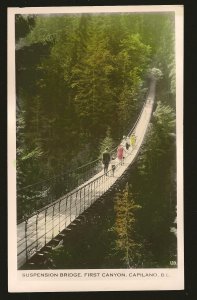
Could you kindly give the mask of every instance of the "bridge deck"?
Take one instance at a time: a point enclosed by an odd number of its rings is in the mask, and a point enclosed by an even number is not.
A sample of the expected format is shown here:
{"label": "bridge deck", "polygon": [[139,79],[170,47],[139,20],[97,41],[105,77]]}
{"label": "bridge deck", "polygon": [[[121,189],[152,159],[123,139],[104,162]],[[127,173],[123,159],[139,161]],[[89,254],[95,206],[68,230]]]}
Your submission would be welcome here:
{"label": "bridge deck", "polygon": [[27,220],[17,225],[17,243],[18,263],[18,267],[20,267],[37,252],[42,248],[70,224],[93,203],[110,188],[112,187],[117,180],[121,176],[136,157],[143,142],[151,116],[154,101],[155,87],[155,82],[153,82],[150,89],[149,94],[141,115],[135,128],[136,141],[135,148],[129,149],[123,165],[119,164],[116,168],[114,178],[109,167],[108,176],[103,175],[103,170],[89,180],[68,194],[62,197]]}

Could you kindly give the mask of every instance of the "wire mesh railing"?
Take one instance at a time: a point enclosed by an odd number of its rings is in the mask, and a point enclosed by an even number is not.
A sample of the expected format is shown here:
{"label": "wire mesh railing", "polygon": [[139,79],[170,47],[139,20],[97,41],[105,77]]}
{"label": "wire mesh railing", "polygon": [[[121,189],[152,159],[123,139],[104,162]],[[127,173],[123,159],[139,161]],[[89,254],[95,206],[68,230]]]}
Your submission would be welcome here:
{"label": "wire mesh railing", "polygon": [[68,193],[85,182],[97,173],[102,169],[102,163],[100,159],[97,159],[80,167],[69,172],[64,173],[39,182],[25,187],[17,190],[18,214],[18,223],[24,220],[26,216],[30,216],[36,212],[39,209],[53,202],[62,196]]}
{"label": "wire mesh railing", "polygon": [[20,231],[20,235],[18,235],[17,248],[18,263],[18,267],[20,267],[42,248],[47,245],[47,243],[55,237],[90,206],[107,191],[111,183],[108,179],[107,175],[112,171],[110,170],[107,174],[103,174],[100,176],[72,192],[57,200],[54,203],[50,204],[44,208],[37,211],[33,216],[26,218],[23,222],[18,225],[18,230]]}

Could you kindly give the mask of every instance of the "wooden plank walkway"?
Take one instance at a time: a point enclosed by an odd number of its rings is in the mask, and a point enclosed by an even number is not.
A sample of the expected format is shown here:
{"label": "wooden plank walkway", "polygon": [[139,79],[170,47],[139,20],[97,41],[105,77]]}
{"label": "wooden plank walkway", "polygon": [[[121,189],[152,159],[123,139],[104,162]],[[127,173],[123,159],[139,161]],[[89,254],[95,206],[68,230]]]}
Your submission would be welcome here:
{"label": "wooden plank walkway", "polygon": [[136,142],[134,149],[130,149],[128,152],[123,165],[119,164],[116,168],[114,178],[109,167],[108,176],[104,175],[102,171],[97,174],[89,180],[71,192],[59,199],[49,206],[43,209],[38,213],[33,216],[26,221],[17,225],[17,243],[18,269],[35,254],[67,227],[109,189],[113,186],[117,179],[121,177],[130,164],[135,160],[142,144],[149,124],[152,112],[155,93],[155,82],[153,81],[151,85],[148,97],[142,113],[135,128]]}

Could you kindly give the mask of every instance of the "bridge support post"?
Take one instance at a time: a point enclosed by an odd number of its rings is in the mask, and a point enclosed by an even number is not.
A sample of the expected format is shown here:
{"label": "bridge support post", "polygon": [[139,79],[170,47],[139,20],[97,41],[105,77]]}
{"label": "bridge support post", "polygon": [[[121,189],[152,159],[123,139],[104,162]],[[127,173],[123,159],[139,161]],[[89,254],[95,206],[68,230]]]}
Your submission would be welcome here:
{"label": "bridge support post", "polygon": [[36,218],[36,253],[38,250],[38,219],[39,213],[37,213]]}
{"label": "bridge support post", "polygon": [[81,188],[80,191],[80,214],[82,211],[81,198]]}
{"label": "bridge support post", "polygon": [[85,198],[86,196],[85,191],[86,187],[84,187],[84,194],[83,192],[84,196],[84,202],[83,200],[84,212],[85,210]]}
{"label": "bridge support post", "polygon": [[58,205],[59,211],[59,234],[60,232],[60,220],[61,222],[60,214],[61,202],[62,200],[59,201],[59,207]]}
{"label": "bridge support post", "polygon": [[25,219],[25,248],[26,262],[28,259],[28,249],[27,251],[28,246],[27,237],[27,233],[28,219]]}
{"label": "bridge support post", "polygon": [[68,200],[68,196],[66,197],[65,206],[64,214],[65,216],[65,225],[64,225],[66,229],[67,224],[66,219],[67,221],[66,216],[67,218],[67,214]]}
{"label": "bridge support post", "polygon": [[47,243],[47,225],[46,227],[47,213],[48,209],[46,209],[45,212],[45,247]]}
{"label": "bridge support post", "polygon": [[54,238],[54,211],[55,205],[53,205],[52,214],[52,238]]}
{"label": "bridge support post", "polygon": [[72,222],[72,216],[71,218],[72,210],[72,193],[70,196],[70,222]]}
{"label": "bridge support post", "polygon": [[78,211],[77,207],[78,203],[77,201],[78,197],[78,191],[76,192],[75,203],[76,210],[75,213],[77,217],[78,215]]}

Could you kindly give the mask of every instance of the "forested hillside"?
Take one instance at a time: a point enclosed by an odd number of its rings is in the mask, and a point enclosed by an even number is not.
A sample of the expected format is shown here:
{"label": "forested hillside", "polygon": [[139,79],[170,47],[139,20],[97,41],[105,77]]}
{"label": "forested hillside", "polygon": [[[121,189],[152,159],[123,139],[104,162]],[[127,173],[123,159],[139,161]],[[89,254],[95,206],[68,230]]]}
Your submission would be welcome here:
{"label": "forested hillside", "polygon": [[[17,112],[17,186],[18,190],[27,186],[71,170],[99,157],[104,142],[109,139],[112,146],[116,146],[119,142],[123,135],[127,133],[135,121],[142,106],[148,87],[150,70],[154,67],[160,69],[163,75],[162,79],[158,84],[161,102],[171,107],[175,106],[174,17],[173,13],[143,14],[116,14],[36,15],[26,16],[16,15],[16,70]],[[35,206],[30,195],[23,192],[18,199],[18,218],[30,213]],[[37,209],[47,203],[39,201]],[[38,189],[36,198],[42,192]],[[32,188],[32,194],[36,190]]]}

